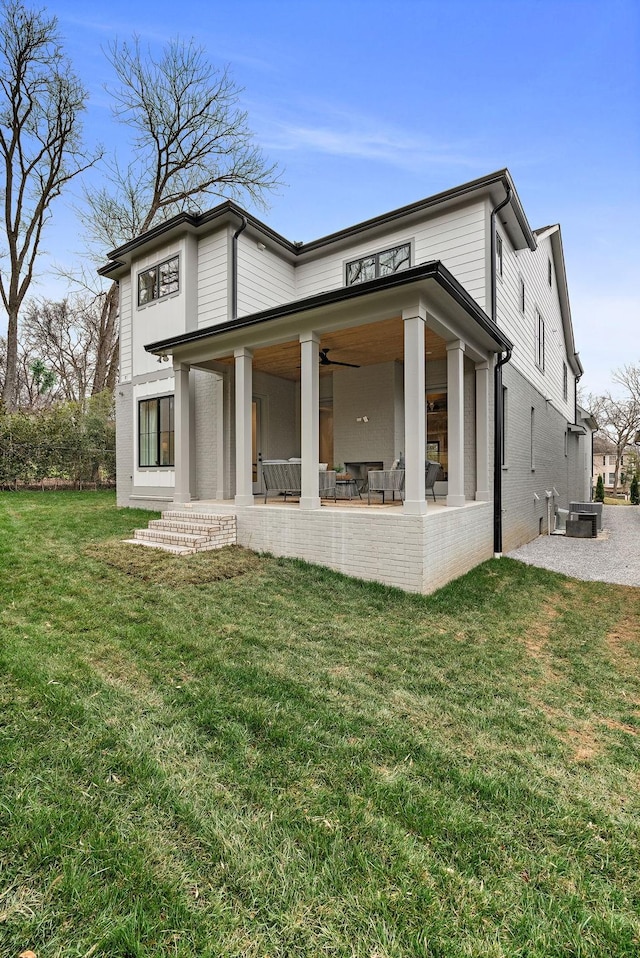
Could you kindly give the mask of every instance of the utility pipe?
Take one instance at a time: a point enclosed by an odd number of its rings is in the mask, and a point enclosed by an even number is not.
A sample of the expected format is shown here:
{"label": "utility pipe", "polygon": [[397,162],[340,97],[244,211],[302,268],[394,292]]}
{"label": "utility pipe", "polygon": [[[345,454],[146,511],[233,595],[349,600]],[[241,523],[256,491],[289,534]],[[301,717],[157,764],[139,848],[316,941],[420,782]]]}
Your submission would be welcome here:
{"label": "utility pipe", "polygon": [[[495,366],[494,373],[494,557],[499,559],[502,555],[502,457],[504,426],[502,384],[502,367],[511,360],[512,352],[509,348],[505,355],[501,355]],[[491,318],[497,326],[497,286],[496,263],[496,217],[499,211],[509,203],[512,197],[511,187],[507,185],[505,199],[492,209],[490,220],[491,292]]]}

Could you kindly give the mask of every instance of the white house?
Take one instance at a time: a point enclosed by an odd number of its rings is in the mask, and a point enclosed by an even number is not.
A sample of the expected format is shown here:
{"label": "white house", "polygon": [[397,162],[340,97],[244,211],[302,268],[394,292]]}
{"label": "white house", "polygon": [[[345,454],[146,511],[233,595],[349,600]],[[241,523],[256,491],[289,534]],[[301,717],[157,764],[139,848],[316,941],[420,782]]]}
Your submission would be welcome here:
{"label": "white house", "polygon": [[[576,403],[576,384],[583,371],[575,349],[559,225],[531,230],[508,170],[502,170],[311,242],[292,243],[230,201],[202,214],[182,213],[112,252],[100,273],[120,285],[121,353],[117,405],[118,503],[157,509],[179,504],[185,510],[236,516],[238,542],[252,548],[300,558],[418,592],[429,592],[478,563],[544,533],[553,508],[590,497],[591,428]],[[321,500],[319,463],[344,464],[350,473],[365,481],[369,468],[387,470],[404,459],[403,503]],[[262,460],[301,459],[300,497],[286,501],[262,498]],[[425,491],[425,459],[437,459],[443,467],[435,501]]]}

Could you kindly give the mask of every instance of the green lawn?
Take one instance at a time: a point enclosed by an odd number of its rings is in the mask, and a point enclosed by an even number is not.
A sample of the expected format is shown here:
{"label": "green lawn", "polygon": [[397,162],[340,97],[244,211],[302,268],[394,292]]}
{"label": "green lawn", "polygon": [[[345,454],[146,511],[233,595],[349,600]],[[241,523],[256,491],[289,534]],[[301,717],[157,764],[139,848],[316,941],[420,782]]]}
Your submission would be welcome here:
{"label": "green lawn", "polygon": [[14,958],[27,948],[41,958],[343,956],[347,958],[636,956],[640,953],[640,589],[579,582],[505,559],[488,563],[433,596],[419,597],[341,577],[326,570],[231,549],[183,559],[118,543],[150,514],[116,509],[111,494],[95,493],[0,494],[0,956]]}

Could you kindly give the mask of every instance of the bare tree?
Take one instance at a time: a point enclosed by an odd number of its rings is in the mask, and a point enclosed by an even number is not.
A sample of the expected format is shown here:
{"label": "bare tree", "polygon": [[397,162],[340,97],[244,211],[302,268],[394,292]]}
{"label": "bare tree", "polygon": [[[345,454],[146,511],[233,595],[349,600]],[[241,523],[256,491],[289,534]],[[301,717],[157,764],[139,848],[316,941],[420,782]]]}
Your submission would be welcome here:
{"label": "bare tree", "polygon": [[602,396],[590,396],[588,400],[588,407],[597,420],[599,426],[597,435],[602,437],[615,456],[615,464],[613,494],[617,492],[622,461],[623,457],[635,441],[636,433],[640,428],[640,402],[632,395],[622,399],[615,398],[608,393]]}
{"label": "bare tree", "polygon": [[77,295],[58,301],[43,300],[30,303],[21,327],[22,338],[31,358],[44,357],[49,370],[54,374],[57,386],[56,398],[80,402],[93,392],[98,344],[103,334],[101,323],[104,299],[108,294],[104,293],[98,296]]}
{"label": "bare tree", "polygon": [[[131,43],[112,43],[107,52],[119,83],[112,91],[115,117],[133,130],[131,161],[123,167],[115,159],[108,168],[108,185],[85,195],[90,209],[89,227],[91,240],[102,250],[119,246],[181,211],[198,209],[204,199],[215,197],[244,200],[264,206],[264,195],[280,186],[276,166],[268,163],[249,129],[247,113],[239,107],[240,90],[233,81],[228,68],[216,69],[209,61],[203,48],[191,41],[171,40],[156,60],[135,36]],[[104,298],[101,325],[104,337],[98,345],[94,393],[113,383],[118,358],[117,345],[118,303],[115,285]]]}
{"label": "bare tree", "polygon": [[97,157],[88,157],[82,150],[80,117],[85,108],[87,94],[63,52],[56,18],[46,16],[43,11],[30,10],[19,0],[11,0],[3,5],[0,23],[0,160],[2,164],[4,225],[1,254],[7,264],[0,273],[0,296],[8,317],[7,346],[2,402],[7,411],[15,410],[17,398],[18,316],[32,280],[44,226],[49,218],[51,205],[69,181],[94,163]]}

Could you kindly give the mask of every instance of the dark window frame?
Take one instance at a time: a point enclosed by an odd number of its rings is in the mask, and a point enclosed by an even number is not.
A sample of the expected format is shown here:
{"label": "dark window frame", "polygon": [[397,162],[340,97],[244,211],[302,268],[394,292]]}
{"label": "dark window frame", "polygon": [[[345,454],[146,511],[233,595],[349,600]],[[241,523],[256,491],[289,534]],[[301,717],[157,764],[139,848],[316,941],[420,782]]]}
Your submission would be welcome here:
{"label": "dark window frame", "polygon": [[[160,396],[146,397],[138,401],[138,417],[137,421],[138,437],[138,468],[171,468],[175,466],[175,399],[173,393]],[[143,433],[142,426],[143,407],[147,408],[154,404],[156,405],[155,430]],[[143,444],[142,437],[155,435],[155,462],[143,462],[143,449],[148,450],[147,442]],[[163,418],[162,406],[165,402],[168,408],[169,429],[161,430]],[[162,446],[163,436],[166,436],[167,448],[166,461],[160,461],[164,458]]]}
{"label": "dark window frame", "polygon": [[[159,300],[180,292],[180,257],[176,254],[146,269],[139,271],[137,275],[137,307],[143,307]],[[167,281],[162,279],[162,270],[175,262],[175,279]],[[150,290],[150,296],[143,301],[141,295],[143,288]],[[163,285],[171,287],[162,293]],[[147,278],[145,287],[145,278]]]}
{"label": "dark window frame", "polygon": [[[402,270],[411,268],[411,242],[407,242],[398,244],[392,247],[348,261],[345,265],[345,286],[352,286],[378,278],[383,275],[391,275]],[[399,268],[386,272],[381,269],[381,258],[403,250],[407,251],[406,260],[402,260]],[[367,264],[373,268],[373,275],[362,278],[349,279],[350,268],[360,266],[362,269]]]}

